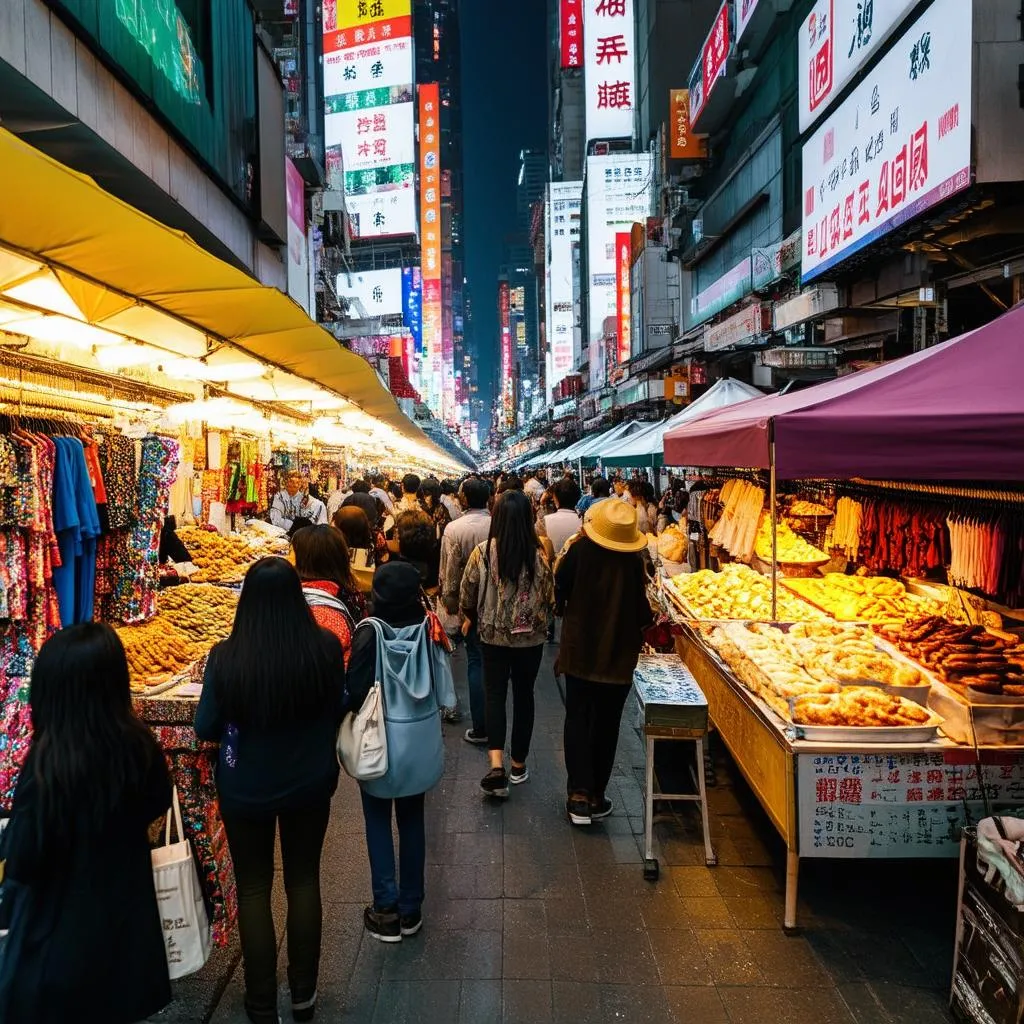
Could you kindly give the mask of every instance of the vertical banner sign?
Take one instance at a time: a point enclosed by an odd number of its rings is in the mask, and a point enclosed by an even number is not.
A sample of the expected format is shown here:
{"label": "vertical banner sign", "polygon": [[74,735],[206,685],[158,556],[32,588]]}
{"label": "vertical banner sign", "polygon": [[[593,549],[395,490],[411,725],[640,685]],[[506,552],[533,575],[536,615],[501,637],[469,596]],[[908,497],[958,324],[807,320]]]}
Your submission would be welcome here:
{"label": "vertical banner sign", "polygon": [[866,246],[970,185],[972,84],[972,5],[961,0],[935,0],[809,139],[802,149],[803,207],[802,281],[808,282]]}
{"label": "vertical banner sign", "polygon": [[702,47],[689,81],[690,105],[690,125],[695,126],[704,109],[719,78],[724,74],[730,46],[729,23],[729,3],[722,4],[713,24],[710,32]]}
{"label": "vertical banner sign", "polygon": [[575,313],[573,244],[579,244],[583,182],[553,182],[548,184],[546,267],[546,330],[550,354],[550,366],[546,382],[549,393],[567,376],[573,372],[575,351],[574,338],[576,319]]}
{"label": "vertical banner sign", "polygon": [[586,115],[586,134],[588,141],[633,137],[633,128],[636,78],[634,8],[633,0],[585,0],[584,29]]}
{"label": "vertical banner sign", "polygon": [[510,286],[507,281],[501,281],[499,285],[498,303],[501,353],[501,422],[504,429],[511,429],[515,423],[511,314],[511,295]]}
{"label": "vertical banner sign", "polygon": [[560,22],[561,66],[562,70],[582,67],[584,43],[583,30],[583,0],[560,0]]}
{"label": "vertical banner sign", "polygon": [[410,333],[414,347],[414,351],[417,356],[422,355],[422,280],[420,268],[406,268],[402,271],[403,311],[403,323]]}
{"label": "vertical banner sign", "polygon": [[707,159],[706,137],[692,133],[690,123],[690,94],[688,89],[672,89],[670,93],[670,114],[671,120],[670,157],[674,159]]}
{"label": "vertical banner sign", "polygon": [[428,383],[428,403],[435,414],[440,412],[441,394],[434,392],[435,376],[440,376],[442,329],[441,263],[441,200],[439,86],[435,83],[426,83],[419,86],[421,259],[422,287],[422,331],[423,381]]}
{"label": "vertical banner sign", "polygon": [[[818,0],[801,27],[798,44],[799,122],[801,132],[805,131],[825,112],[844,87],[899,26],[918,0],[887,0],[877,3],[872,0]],[[973,5],[968,1],[960,5],[969,11]]]}
{"label": "vertical banner sign", "polygon": [[323,0],[323,55],[325,114],[324,123],[328,188],[345,191],[347,210],[354,238],[374,238],[415,234],[415,194],[414,81],[411,0]]}
{"label": "vertical banner sign", "polygon": [[616,284],[617,355],[617,364],[621,366],[631,359],[631,234],[627,232],[620,232],[615,235]]}

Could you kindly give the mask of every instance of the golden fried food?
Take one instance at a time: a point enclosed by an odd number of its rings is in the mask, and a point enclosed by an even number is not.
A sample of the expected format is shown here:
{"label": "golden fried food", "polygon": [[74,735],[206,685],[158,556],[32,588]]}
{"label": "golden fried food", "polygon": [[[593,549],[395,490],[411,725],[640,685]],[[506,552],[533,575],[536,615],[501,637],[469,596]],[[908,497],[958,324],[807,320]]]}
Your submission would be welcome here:
{"label": "golden fried food", "polygon": [[187,635],[172,624],[170,620],[158,616],[141,625],[118,627],[117,632],[124,647],[129,666],[130,676],[133,685],[143,685],[152,680],[161,680],[188,666],[199,654]]}
{"label": "golden fried food", "polygon": [[[675,576],[666,582],[694,611],[698,617],[713,620],[762,620],[771,618],[772,609],[770,581],[742,563],[728,563],[718,573],[708,570]],[[792,622],[824,619],[822,613],[779,586],[776,612],[778,620]]]}
{"label": "golden fried food", "polygon": [[[776,558],[779,563],[822,563],[830,560],[828,555],[795,533],[787,523],[780,521],[777,525]],[[755,551],[760,559],[771,562],[772,555],[771,518],[765,515],[759,527],[755,543]]]}
{"label": "golden fried food", "polygon": [[878,624],[899,623],[937,608],[934,602],[908,593],[901,581],[884,577],[848,576],[838,573],[829,573],[824,578],[786,579],[783,585],[829,613],[839,621]]}
{"label": "golden fried food", "polygon": [[796,500],[791,505],[789,509],[789,514],[798,517],[819,517],[823,516],[830,517],[834,514],[830,509],[820,504],[805,500]]}
{"label": "golden fried food", "polygon": [[795,723],[805,725],[844,727],[910,727],[927,725],[934,721],[932,714],[922,706],[899,696],[893,696],[873,687],[846,687],[840,693],[807,695],[794,700],[792,718]]}
{"label": "golden fried food", "polygon": [[198,571],[190,577],[193,583],[212,582],[236,582],[241,581],[249,565],[261,557],[274,552],[271,542],[253,537],[245,538],[235,535],[221,535],[214,532],[193,528],[186,528],[178,531],[179,537],[187,548]]}
{"label": "golden fried food", "polygon": [[190,583],[164,590],[159,596],[158,607],[161,615],[166,617],[193,641],[208,647],[230,635],[239,596],[232,590],[208,584],[196,584]]}

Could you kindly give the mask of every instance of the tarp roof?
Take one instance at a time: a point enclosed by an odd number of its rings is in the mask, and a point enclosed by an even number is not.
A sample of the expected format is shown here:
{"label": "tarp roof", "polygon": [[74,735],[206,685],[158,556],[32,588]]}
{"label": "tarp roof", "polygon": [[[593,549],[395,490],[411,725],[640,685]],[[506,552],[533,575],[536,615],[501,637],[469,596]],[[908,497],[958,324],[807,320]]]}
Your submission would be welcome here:
{"label": "tarp roof", "polygon": [[611,467],[645,466],[660,467],[663,463],[663,438],[669,430],[708,414],[712,411],[752,399],[764,397],[763,392],[752,386],[732,378],[725,378],[718,381],[695,401],[669,419],[649,425],[643,430],[617,441],[602,454],[602,463]]}
{"label": "tarp roof", "polygon": [[344,348],[288,297],[213,256],[183,233],[172,230],[101,189],[93,180],[57,162],[4,129],[0,129],[0,187],[6,200],[0,204],[0,243],[78,276],[62,282],[95,325],[103,326],[131,314],[134,335],[146,338],[145,306],[139,307],[134,299],[171,314],[215,338],[228,340],[255,357],[337,393],[409,437],[447,457],[402,411],[368,362]]}
{"label": "tarp roof", "polygon": [[632,420],[623,422],[609,429],[582,439],[560,453],[558,460],[564,462],[599,457],[603,448],[610,443],[635,432],[642,428],[644,424],[638,421]]}
{"label": "tarp roof", "polygon": [[871,477],[928,480],[1021,480],[1024,475],[1024,305],[1018,305],[986,326],[910,356],[789,395],[767,397],[729,408],[672,430],[665,435],[666,464],[768,468],[773,430],[777,473],[782,479]]}

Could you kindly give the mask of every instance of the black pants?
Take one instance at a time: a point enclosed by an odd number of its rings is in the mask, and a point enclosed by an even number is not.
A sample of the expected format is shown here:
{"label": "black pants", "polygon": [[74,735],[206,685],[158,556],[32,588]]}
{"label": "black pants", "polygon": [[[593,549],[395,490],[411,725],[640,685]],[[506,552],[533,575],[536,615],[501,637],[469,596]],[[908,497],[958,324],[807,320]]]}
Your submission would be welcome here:
{"label": "black pants", "polygon": [[509,682],[511,678],[513,717],[511,740],[511,759],[517,763],[524,763],[528,755],[535,718],[534,687],[543,656],[543,645],[519,648],[506,647],[482,643],[488,746],[490,750],[504,750],[507,728],[506,704]]}
{"label": "black pants", "polygon": [[577,793],[586,794],[593,802],[603,799],[613,769],[623,708],[630,691],[630,686],[587,681],[571,675],[565,675],[566,716],[564,730],[564,749],[568,780],[567,789],[570,796]]}
{"label": "black pants", "polygon": [[239,927],[244,966],[246,1008],[252,1020],[277,1022],[277,945],[271,903],[274,868],[274,837],[279,822],[284,883],[287,899],[288,978],[294,1003],[310,1000],[317,987],[322,931],[322,910],[320,886],[320,863],[330,811],[330,800],[318,804],[265,819],[248,819],[227,814],[223,817],[237,882]]}

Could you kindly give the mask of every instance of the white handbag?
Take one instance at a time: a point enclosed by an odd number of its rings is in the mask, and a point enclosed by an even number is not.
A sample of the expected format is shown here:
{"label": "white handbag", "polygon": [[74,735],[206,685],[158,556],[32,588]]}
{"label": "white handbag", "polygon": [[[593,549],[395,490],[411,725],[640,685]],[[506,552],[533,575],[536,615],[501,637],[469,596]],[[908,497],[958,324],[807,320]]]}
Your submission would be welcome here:
{"label": "white handbag", "polygon": [[386,776],[388,769],[388,759],[382,688],[380,682],[375,682],[358,712],[350,712],[343,721],[338,734],[337,745],[337,754],[339,762],[349,776],[359,781],[372,781]]}
{"label": "white handbag", "polygon": [[[178,794],[175,787],[171,807],[168,811],[164,845],[152,851],[152,863],[157,901],[163,927],[170,980],[176,980],[194,973],[204,966],[209,956],[211,947],[211,930],[190,842],[185,838]],[[172,821],[176,825],[179,841],[171,844]]]}

